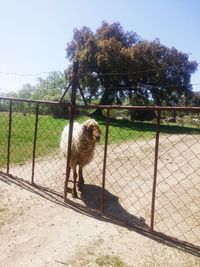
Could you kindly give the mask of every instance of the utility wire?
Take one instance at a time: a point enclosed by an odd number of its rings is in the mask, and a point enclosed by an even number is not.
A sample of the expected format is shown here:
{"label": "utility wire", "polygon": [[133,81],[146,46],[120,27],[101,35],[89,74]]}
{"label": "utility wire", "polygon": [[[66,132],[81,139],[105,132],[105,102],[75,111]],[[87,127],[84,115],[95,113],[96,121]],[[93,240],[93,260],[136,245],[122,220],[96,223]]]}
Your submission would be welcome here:
{"label": "utility wire", "polygon": [[[124,76],[125,75],[129,75],[141,73],[146,73],[155,71],[159,71],[163,70],[164,66],[163,68],[159,68],[143,70],[139,71],[125,73],[113,72],[101,74],[94,73],[83,75],[79,75],[79,77],[82,76],[86,77],[87,76],[99,77],[103,76],[120,75]],[[49,74],[54,72],[42,72],[34,74],[28,73],[7,72],[6,72],[0,71],[0,75],[10,75],[23,77],[28,76],[37,77],[44,74]],[[138,84],[137,87],[142,86],[161,86],[166,88],[175,87],[183,87],[187,85],[185,84],[176,84],[170,85],[168,84],[164,85],[144,84]],[[113,89],[129,89],[133,88],[133,86],[127,87],[129,86],[113,86],[108,88]],[[189,84],[192,86],[200,86],[200,83],[192,83],[194,84]],[[48,89],[48,85],[47,88],[45,89]],[[200,62],[197,63],[200,64]],[[50,87],[49,89],[51,89]]]}
{"label": "utility wire", "polygon": [[36,73],[24,73],[12,72],[8,72],[0,71],[0,75],[10,75],[23,77],[26,76],[30,76],[35,77],[45,74],[49,74],[54,73],[54,71],[50,71],[46,72],[48,71]]}
{"label": "utility wire", "polygon": [[[111,72],[99,74],[94,72],[95,73],[87,74],[90,76],[101,76],[118,75],[129,75],[141,73],[146,73],[156,71],[160,71],[164,69],[165,68],[164,66],[160,68],[155,68],[143,70],[141,70],[130,72]],[[38,76],[44,74],[49,74],[55,72],[53,71],[46,71],[38,73],[32,74],[34,73],[24,73],[12,72],[8,72],[0,71],[0,75],[8,75],[25,76]],[[88,76],[84,74],[80,76]],[[197,64],[200,64],[200,62],[197,62]]]}

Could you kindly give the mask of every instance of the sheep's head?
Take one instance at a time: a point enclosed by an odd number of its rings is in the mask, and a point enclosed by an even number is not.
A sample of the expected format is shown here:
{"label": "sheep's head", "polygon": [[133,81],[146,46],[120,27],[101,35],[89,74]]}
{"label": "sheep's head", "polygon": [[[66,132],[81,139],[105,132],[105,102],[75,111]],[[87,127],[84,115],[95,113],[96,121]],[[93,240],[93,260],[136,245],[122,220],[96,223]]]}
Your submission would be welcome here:
{"label": "sheep's head", "polygon": [[83,127],[83,133],[85,136],[89,141],[94,143],[100,141],[100,137],[101,133],[98,123],[93,119],[91,119],[84,122]]}

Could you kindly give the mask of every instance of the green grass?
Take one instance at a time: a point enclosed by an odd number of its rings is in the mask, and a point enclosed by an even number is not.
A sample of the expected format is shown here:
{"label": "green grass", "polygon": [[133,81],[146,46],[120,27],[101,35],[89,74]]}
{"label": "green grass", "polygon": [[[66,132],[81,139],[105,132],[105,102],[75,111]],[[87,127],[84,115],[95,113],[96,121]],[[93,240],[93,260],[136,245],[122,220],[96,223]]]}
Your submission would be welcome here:
{"label": "green grass", "polygon": [[[12,120],[11,145],[10,149],[11,153],[10,159],[11,163],[22,163],[28,159],[32,159],[33,149],[34,132],[35,124],[35,115],[30,115],[24,116],[20,114],[13,113]],[[38,126],[37,141],[37,145],[36,156],[43,156],[48,154],[54,150],[59,147],[59,140],[60,134],[66,122],[65,120],[57,120],[49,116],[39,116]],[[5,166],[6,164],[7,153],[8,139],[8,114],[4,113],[0,113],[0,166]]]}
{"label": "green grass", "polygon": [[[156,129],[156,125],[151,122],[133,122],[126,120],[122,120],[110,119],[109,124],[109,137],[108,139],[109,143],[117,143],[132,140],[130,141],[143,140],[147,140],[151,139],[155,137]],[[196,126],[187,124],[185,125],[170,124],[164,125],[166,124],[161,124],[160,127],[160,134],[188,134],[192,135],[196,134],[200,134],[200,128]],[[103,134],[105,131],[105,120],[99,117],[98,121],[100,125],[103,129]]]}
{"label": "green grass", "polygon": [[113,267],[128,267],[128,265],[122,261],[119,257],[115,256],[106,255],[104,256],[98,257],[95,262],[99,267],[106,267],[104,266]]}
{"label": "green grass", "polygon": [[[10,163],[19,163],[23,164],[26,160],[32,159],[35,121],[35,116],[28,114],[26,117],[19,113],[12,113],[12,120],[11,146]],[[155,125],[150,122],[131,122],[127,120],[122,120],[110,119],[109,126],[109,136],[108,143],[119,143],[124,141],[149,140],[155,137]],[[64,126],[68,121],[61,119],[56,119],[50,116],[39,115],[36,156],[44,156],[59,148],[59,142],[61,133]],[[8,127],[9,115],[5,112],[0,112],[0,166],[6,166],[7,157]],[[188,125],[186,127],[174,125],[162,125],[160,128],[161,133],[172,134],[200,134],[200,129],[196,127]],[[101,144],[104,144],[105,128],[105,118],[101,117],[96,119],[99,123],[102,131],[102,135]],[[79,117],[77,120],[81,122],[89,118],[85,116],[86,117]]]}

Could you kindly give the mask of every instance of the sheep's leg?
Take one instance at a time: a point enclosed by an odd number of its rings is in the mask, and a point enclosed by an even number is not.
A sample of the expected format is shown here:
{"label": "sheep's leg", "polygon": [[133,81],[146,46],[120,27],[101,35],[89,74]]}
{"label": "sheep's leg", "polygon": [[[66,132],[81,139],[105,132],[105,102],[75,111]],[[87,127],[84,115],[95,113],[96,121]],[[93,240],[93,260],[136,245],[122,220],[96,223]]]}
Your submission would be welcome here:
{"label": "sheep's leg", "polygon": [[72,196],[73,198],[77,198],[78,197],[76,189],[76,183],[77,177],[76,168],[74,168],[73,171],[73,176],[74,180],[72,192]]}
{"label": "sheep's leg", "polygon": [[81,191],[83,190],[84,181],[83,174],[83,170],[81,166],[79,166],[79,177],[78,186],[78,190]]}

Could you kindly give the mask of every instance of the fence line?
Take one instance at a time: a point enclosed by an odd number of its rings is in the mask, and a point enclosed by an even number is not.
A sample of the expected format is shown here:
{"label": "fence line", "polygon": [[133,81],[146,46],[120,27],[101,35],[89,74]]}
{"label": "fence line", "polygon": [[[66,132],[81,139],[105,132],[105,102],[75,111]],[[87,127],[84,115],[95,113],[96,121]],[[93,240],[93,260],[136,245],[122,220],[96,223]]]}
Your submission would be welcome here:
{"label": "fence line", "polygon": [[[91,210],[95,209],[100,211],[103,215],[108,215],[155,234],[159,232],[164,234],[171,238],[177,238],[177,241],[185,241],[195,246],[198,251],[200,244],[200,234],[199,230],[200,206],[199,198],[200,192],[199,172],[200,146],[200,125],[192,124],[192,116],[196,115],[199,119],[200,107],[172,107],[152,106],[80,105],[76,105],[77,75],[75,71],[72,81],[72,93],[71,103],[66,106],[70,109],[69,118],[69,133],[67,162],[59,153],[59,136],[66,122],[62,120],[54,120],[50,117],[40,114],[40,107],[53,104],[59,107],[59,102],[0,97],[0,104],[4,104],[6,108],[0,114],[0,130],[7,138],[0,148],[7,155],[0,163],[0,171],[4,173],[22,178],[29,181],[35,186],[41,185],[48,190],[61,192],[65,201],[71,200],[76,205],[78,201],[82,201],[81,204]],[[80,196],[81,200],[72,200],[70,193],[71,183],[69,175],[73,123],[76,118],[76,111],[84,112],[99,108],[106,113],[105,117],[99,118],[99,124],[102,129],[103,144],[97,146],[96,156],[91,164],[84,169],[88,179]],[[124,111],[131,112],[144,110],[157,112],[157,119],[154,123],[138,122],[116,119],[120,113]],[[166,112],[178,112],[185,121],[182,125],[163,123],[162,116]],[[15,110],[14,104],[24,103],[34,104],[34,113],[24,115]],[[29,133],[31,141],[26,149],[24,139]],[[22,146],[18,147],[14,139],[17,134]],[[22,156],[29,152],[31,162]],[[111,114],[113,110],[117,113],[113,119]],[[184,112],[191,113],[191,118],[184,114]]]}

